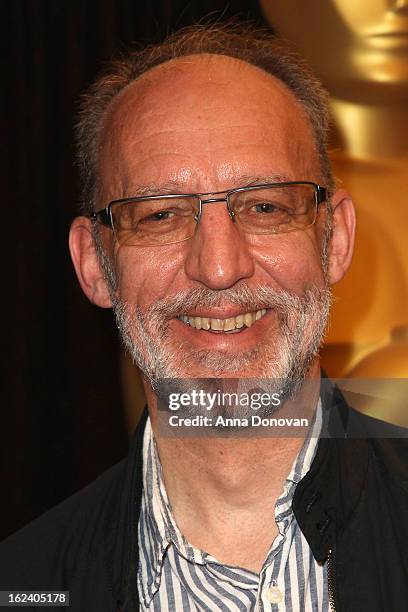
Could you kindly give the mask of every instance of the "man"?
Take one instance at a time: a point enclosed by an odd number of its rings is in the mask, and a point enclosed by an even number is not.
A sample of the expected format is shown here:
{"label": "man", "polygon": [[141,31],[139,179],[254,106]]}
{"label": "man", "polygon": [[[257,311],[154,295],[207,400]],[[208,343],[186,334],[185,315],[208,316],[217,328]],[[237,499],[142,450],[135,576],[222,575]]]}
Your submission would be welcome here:
{"label": "man", "polygon": [[400,611],[408,605],[407,556],[403,543],[407,532],[406,449],[402,441],[365,440],[376,423],[350,410],[336,390],[311,396],[309,408],[321,440],[312,435],[282,437],[236,436],[168,436],[161,433],[159,404],[166,396],[167,379],[207,379],[270,379],[286,385],[284,396],[297,398],[303,385],[320,383],[318,351],[327,321],[330,298],[329,286],[343,278],[352,257],[355,218],[351,198],[343,189],[335,190],[326,149],[327,111],[325,94],[306,65],[273,36],[238,27],[198,27],[182,32],[169,41],[121,60],[87,93],[79,125],[79,155],[84,177],[84,214],[72,223],[69,245],[79,281],[89,300],[101,307],[113,307],[124,342],[142,372],[148,406],[132,442],[128,459],[104,474],[95,483],[2,544],[1,589],[69,591],[72,610],[285,610]]}

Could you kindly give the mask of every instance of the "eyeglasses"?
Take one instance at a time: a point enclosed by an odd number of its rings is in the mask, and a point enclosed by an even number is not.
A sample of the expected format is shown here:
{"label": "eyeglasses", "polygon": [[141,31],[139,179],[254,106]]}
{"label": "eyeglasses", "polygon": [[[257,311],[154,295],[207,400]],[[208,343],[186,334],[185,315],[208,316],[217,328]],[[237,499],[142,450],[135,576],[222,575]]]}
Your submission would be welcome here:
{"label": "eyeglasses", "polygon": [[[293,181],[258,185],[219,192],[199,194],[176,194],[133,197],[113,201],[105,208],[89,216],[112,229],[119,244],[130,246],[156,246],[186,241],[192,237],[201,218],[203,205],[208,203],[225,202],[231,219],[245,234],[281,234],[305,229],[316,222],[320,204],[326,201],[328,196],[327,189],[317,184],[307,181]],[[202,198],[209,195],[216,196],[226,194],[222,197]]]}

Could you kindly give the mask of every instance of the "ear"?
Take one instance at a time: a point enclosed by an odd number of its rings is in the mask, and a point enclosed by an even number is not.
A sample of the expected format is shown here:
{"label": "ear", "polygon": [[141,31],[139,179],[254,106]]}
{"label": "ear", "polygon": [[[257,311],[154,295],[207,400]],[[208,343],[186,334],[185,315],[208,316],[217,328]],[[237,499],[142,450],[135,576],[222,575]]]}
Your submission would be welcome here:
{"label": "ear", "polygon": [[356,221],[354,205],[350,196],[345,190],[339,190],[334,193],[332,200],[333,218],[333,231],[329,249],[329,280],[330,284],[334,284],[338,282],[343,278],[351,263],[354,248],[355,226]]}
{"label": "ear", "polygon": [[91,302],[101,307],[106,308],[112,307],[112,303],[110,297],[108,287],[101,269],[92,234],[92,229],[91,220],[86,217],[77,217],[73,222],[70,229],[69,238],[69,247],[72,259],[79,282],[83,291]]}

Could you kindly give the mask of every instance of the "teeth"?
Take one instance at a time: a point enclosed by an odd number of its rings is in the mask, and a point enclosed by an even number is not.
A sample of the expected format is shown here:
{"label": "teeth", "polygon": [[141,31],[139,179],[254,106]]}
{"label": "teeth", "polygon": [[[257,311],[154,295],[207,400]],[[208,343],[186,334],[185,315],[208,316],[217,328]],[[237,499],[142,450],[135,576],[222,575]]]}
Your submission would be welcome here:
{"label": "teeth", "polygon": [[246,326],[247,327],[251,327],[254,321],[252,313],[248,313],[244,315],[244,323]]}
{"label": "teeth", "polygon": [[221,331],[223,330],[223,321],[220,319],[210,319],[210,323],[211,327],[212,330]]}
{"label": "teeth", "polygon": [[251,312],[224,319],[211,318],[205,317],[182,315],[179,318],[185,323],[197,329],[229,332],[235,330],[243,328],[245,326],[248,328],[265,315],[267,311],[266,309],[262,309],[255,312]]}
{"label": "teeth", "polygon": [[209,318],[203,317],[201,317],[201,328],[205,330],[209,330],[210,329],[210,325]]}
{"label": "teeth", "polygon": [[244,315],[239,315],[235,317],[236,321],[236,328],[242,328],[244,324]]}
{"label": "teeth", "polygon": [[235,317],[233,317],[224,320],[223,330],[225,331],[229,331],[235,329],[236,325]]}

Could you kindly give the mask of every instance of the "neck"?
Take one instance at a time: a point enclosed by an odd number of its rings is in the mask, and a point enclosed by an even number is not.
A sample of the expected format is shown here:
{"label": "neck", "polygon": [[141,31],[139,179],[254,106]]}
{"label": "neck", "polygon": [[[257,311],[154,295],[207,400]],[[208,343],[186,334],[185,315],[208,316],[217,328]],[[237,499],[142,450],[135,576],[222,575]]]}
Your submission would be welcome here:
{"label": "neck", "polygon": [[344,99],[334,98],[331,103],[334,118],[338,131],[339,144],[352,158],[361,159],[392,159],[408,155],[408,126],[406,104],[394,102],[393,104],[368,104],[353,102]]}
{"label": "neck", "polygon": [[[221,562],[236,564],[258,571],[277,530],[274,518],[274,507],[295,459],[304,441],[304,435],[293,437],[252,437],[250,430],[247,437],[225,438],[216,436],[202,437],[161,437],[156,424],[155,402],[149,402],[152,425],[163,470],[163,475],[170,504],[179,528],[190,543],[214,555]],[[309,423],[311,422],[318,399],[320,384],[320,371],[318,366],[311,369],[311,378],[314,384],[308,386]],[[249,543],[255,532],[258,539],[245,551],[233,549],[232,541],[242,543],[242,538],[247,537]],[[280,410],[279,417],[283,416]]]}

